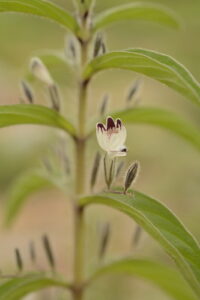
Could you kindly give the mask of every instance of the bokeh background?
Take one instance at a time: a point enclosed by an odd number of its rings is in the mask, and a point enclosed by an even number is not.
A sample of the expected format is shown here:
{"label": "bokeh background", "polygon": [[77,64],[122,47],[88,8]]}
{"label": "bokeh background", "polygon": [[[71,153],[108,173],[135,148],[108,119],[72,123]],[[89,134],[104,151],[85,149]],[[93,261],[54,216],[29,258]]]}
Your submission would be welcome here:
{"label": "bokeh background", "polygon": [[[26,270],[32,269],[28,252],[28,246],[31,240],[35,242],[37,250],[37,259],[39,268],[48,270],[48,266],[41,243],[41,237],[44,233],[48,234],[52,243],[57,263],[57,269],[70,278],[71,274],[73,253],[72,224],[72,216],[68,197],[54,189],[39,192],[30,197],[10,230],[3,227],[4,207],[12,183],[27,170],[37,166],[42,157],[48,156],[49,150],[56,141],[58,134],[56,130],[43,127],[26,125],[0,129],[0,188],[1,206],[0,213],[1,217],[0,242],[0,268],[3,273],[12,273],[16,271],[14,248],[19,247],[22,252]],[[140,161],[141,171],[135,187],[139,190],[158,199],[172,209],[195,236],[200,241],[199,213],[200,209],[199,195],[200,191],[200,153],[190,145],[173,134],[158,128],[144,125],[128,126],[128,139],[127,143],[129,150],[126,165],[135,160]],[[109,27],[104,31],[106,40],[107,48],[111,50],[139,47],[155,50],[171,55],[190,69],[196,78],[200,80],[200,70],[199,66],[200,52],[199,34],[200,30],[200,2],[196,0],[183,0],[179,1],[165,0],[154,0],[154,3],[162,4],[175,11],[182,21],[182,29],[178,31],[165,28],[156,24],[141,22],[125,22]],[[26,76],[30,58],[44,51],[64,53],[65,39],[67,35],[64,30],[55,24],[41,19],[12,14],[0,14],[0,105],[19,103],[21,96],[19,85],[20,80]],[[176,112],[200,127],[199,108],[168,88],[152,80],[132,72],[115,70],[105,72],[96,76],[91,85],[90,93],[88,118],[97,116],[101,99],[106,92],[111,96],[110,111],[123,108],[125,104],[125,97],[130,86],[137,78],[142,79],[143,85],[140,94],[140,105],[163,107]],[[139,244],[134,250],[131,243],[135,225],[132,221],[111,209],[96,207],[88,210],[87,217],[88,232],[86,254],[88,258],[87,267],[92,270],[97,261],[97,253],[99,234],[99,229],[104,223],[109,222],[111,226],[111,236],[107,252],[107,258],[115,259],[125,254],[135,257],[147,257],[174,265],[156,242],[143,233]],[[88,299],[124,300],[133,299],[160,299],[165,300],[169,299],[164,293],[148,283],[138,279],[125,276],[111,276],[97,282],[88,294]],[[71,73],[55,70],[55,77],[60,87],[63,100],[63,111],[72,122],[76,122],[77,103],[76,96],[76,86]],[[92,159],[98,147],[95,138],[90,143],[87,155],[88,178],[91,170]],[[99,11],[122,3],[120,0],[97,0],[95,11]],[[48,105],[47,93],[43,86],[36,84],[36,102]],[[68,0],[55,0],[54,2],[70,10],[74,9],[72,2]],[[51,291],[52,299],[59,299],[63,295],[58,295],[55,291]],[[41,293],[34,299],[46,299],[47,294]],[[101,175],[98,184],[102,185],[103,179]],[[72,152],[69,145],[69,157]],[[134,2],[124,0],[123,3]]]}

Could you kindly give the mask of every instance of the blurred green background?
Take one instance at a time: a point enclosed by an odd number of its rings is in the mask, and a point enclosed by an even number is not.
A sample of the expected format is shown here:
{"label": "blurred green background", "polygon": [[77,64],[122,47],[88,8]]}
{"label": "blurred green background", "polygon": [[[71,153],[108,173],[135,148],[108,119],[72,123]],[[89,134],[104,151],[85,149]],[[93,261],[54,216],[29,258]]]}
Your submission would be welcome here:
{"label": "blurred green background", "polygon": [[[127,143],[129,150],[127,165],[134,160],[140,161],[141,171],[135,187],[139,190],[160,200],[173,210],[193,234],[200,240],[199,214],[200,208],[199,196],[200,190],[200,153],[190,145],[172,134],[158,128],[142,125],[128,126],[128,139]],[[28,256],[28,244],[32,239],[36,242],[38,257],[38,263],[41,268],[47,267],[41,244],[40,237],[46,231],[51,238],[57,262],[58,268],[70,278],[72,265],[73,247],[71,234],[72,230],[72,223],[70,207],[64,196],[55,190],[39,192],[30,198],[14,225],[11,229],[7,230],[1,226],[0,242],[1,246],[0,255],[0,269],[4,272],[11,272],[15,271],[14,248],[19,247],[22,251],[27,270],[31,268]],[[112,26],[105,30],[106,43],[109,50],[138,47],[156,50],[170,55],[183,63],[200,81],[200,70],[199,66],[200,52],[200,42],[199,38],[200,26],[200,2],[196,0],[183,0],[179,1],[165,0],[155,0],[150,2],[162,4],[175,11],[182,21],[183,25],[181,30],[177,31],[168,29],[155,24],[142,22],[125,22]],[[12,14],[0,14],[0,105],[19,103],[21,96],[18,82],[27,74],[29,59],[44,50],[64,53],[63,49],[66,32],[55,24],[41,19]],[[200,109],[170,89],[152,80],[127,71],[114,71],[106,71],[95,77],[91,85],[88,116],[97,114],[102,96],[107,93],[111,96],[110,111],[124,107],[127,90],[135,79],[140,78],[144,81],[140,96],[140,105],[163,107],[176,112],[200,127]],[[0,129],[0,173],[1,217],[3,221],[3,208],[10,186],[15,179],[27,169],[37,165],[39,159],[47,154],[49,148],[56,137],[57,130],[34,126],[19,126]],[[143,257],[149,257],[172,264],[159,246],[144,233],[137,248],[131,250],[131,241],[135,226],[128,218],[107,208],[93,208],[88,211],[88,226],[87,253],[89,269],[96,263],[96,248],[95,244],[98,224],[109,221],[112,226],[112,235],[109,245],[107,256],[113,259],[125,254]],[[98,282],[88,294],[88,299],[97,299],[116,300],[120,299],[167,300],[167,296],[148,283],[125,276],[114,276]],[[69,119],[76,123],[76,115],[77,107],[75,85],[71,73],[59,76],[55,75],[62,92],[63,106]],[[118,0],[97,0],[95,12],[123,3]],[[87,157],[88,165],[88,177],[91,169],[91,162],[90,158],[94,156],[98,146],[95,139],[89,145]],[[47,103],[47,92],[39,86],[36,95],[37,103]],[[55,0],[54,2],[70,10],[74,9],[72,2],[67,0]],[[99,185],[103,179],[99,177]],[[122,1],[126,3],[135,1]]]}

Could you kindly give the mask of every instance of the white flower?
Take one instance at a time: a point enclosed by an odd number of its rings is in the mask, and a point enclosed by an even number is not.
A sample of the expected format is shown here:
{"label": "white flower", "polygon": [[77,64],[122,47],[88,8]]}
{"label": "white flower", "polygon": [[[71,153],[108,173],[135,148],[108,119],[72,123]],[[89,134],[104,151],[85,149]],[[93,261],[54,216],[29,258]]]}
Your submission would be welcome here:
{"label": "white flower", "polygon": [[113,157],[116,156],[126,156],[127,152],[127,148],[124,145],[126,138],[127,135],[125,126],[124,126],[119,118],[115,122],[111,117],[107,117],[107,121],[105,126],[103,123],[97,123],[96,128],[96,133],[98,142],[101,148],[106,151],[109,155]]}
{"label": "white flower", "polygon": [[53,84],[53,80],[47,68],[44,64],[38,57],[35,57],[31,59],[30,65],[30,69],[33,74],[39,79],[48,85],[52,85]]}

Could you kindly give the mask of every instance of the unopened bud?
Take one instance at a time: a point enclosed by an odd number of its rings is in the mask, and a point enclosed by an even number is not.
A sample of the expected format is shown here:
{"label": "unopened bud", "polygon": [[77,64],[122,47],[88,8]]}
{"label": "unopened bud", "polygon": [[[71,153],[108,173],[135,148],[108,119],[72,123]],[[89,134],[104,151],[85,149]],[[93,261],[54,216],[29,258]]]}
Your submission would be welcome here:
{"label": "unopened bud", "polygon": [[35,264],[36,260],[36,255],[34,242],[32,240],[29,245],[29,250],[30,258],[32,263]]}
{"label": "unopened bud", "polygon": [[99,253],[99,258],[102,259],[105,254],[107,249],[110,236],[110,224],[108,223],[106,223],[103,228],[101,236],[101,239]]}
{"label": "unopened bud", "polygon": [[116,174],[116,178],[118,178],[124,165],[124,164],[123,160],[122,163],[121,161],[117,167]]}
{"label": "unopened bud", "polygon": [[109,189],[114,179],[115,175],[115,168],[116,162],[115,158],[113,159],[112,159],[110,168],[109,177]]}
{"label": "unopened bud", "polygon": [[127,95],[127,102],[130,102],[133,98],[134,97],[137,95],[141,86],[141,79],[140,81],[139,79],[135,81],[131,87]]}
{"label": "unopened bud", "polygon": [[101,50],[102,48],[102,54],[105,54],[106,52],[106,45],[104,41],[102,41]]}
{"label": "unopened bud", "polygon": [[136,177],[138,172],[139,164],[140,163],[136,162],[132,164],[129,168],[126,175],[124,187],[124,193],[125,195],[127,191],[130,187]]}
{"label": "unopened bud", "polygon": [[73,58],[75,59],[76,57],[76,50],[75,45],[72,39],[70,39],[69,42],[69,49]]}
{"label": "unopened bud", "polygon": [[21,83],[21,85],[22,91],[25,97],[28,101],[28,102],[32,104],[34,102],[34,98],[33,93],[31,88],[28,84],[28,83],[22,80]]}
{"label": "unopened bud", "polygon": [[48,88],[49,92],[52,105],[52,107],[55,111],[59,112],[60,110],[60,98],[57,86],[54,84],[50,85]]}
{"label": "unopened bud", "polygon": [[102,102],[100,108],[100,115],[103,116],[104,116],[107,110],[109,99],[109,95],[107,94],[105,94],[102,100]]}
{"label": "unopened bud", "polygon": [[111,163],[105,154],[104,161],[104,170],[105,180],[108,190],[109,190],[115,177],[115,171],[116,159],[114,158],[112,158]]}
{"label": "unopened bud", "polygon": [[65,54],[67,59],[69,63],[75,64],[79,64],[80,62],[81,53],[80,49],[80,45],[77,40],[74,36],[69,34],[69,35],[66,36],[65,41]]}
{"label": "unopened bud", "polygon": [[47,235],[43,235],[45,236],[42,236],[42,239],[43,245],[47,259],[49,264],[53,271],[55,268],[55,262],[54,258],[53,253],[49,239]]}
{"label": "unopened bud", "polygon": [[18,248],[15,249],[15,254],[16,264],[18,268],[18,269],[20,273],[23,269],[23,263],[22,258],[20,252]]}
{"label": "unopened bud", "polygon": [[105,43],[103,40],[103,38],[102,34],[98,33],[95,40],[94,44],[94,48],[93,57],[96,57],[100,55],[105,53],[106,52],[106,48]]}
{"label": "unopened bud", "polygon": [[47,68],[44,64],[38,57],[35,57],[31,59],[30,65],[30,69],[33,74],[39,79],[48,85],[52,85],[53,84],[53,80]]}
{"label": "unopened bud", "polygon": [[139,225],[137,225],[135,231],[133,235],[133,239],[132,243],[133,247],[136,247],[137,246],[139,242],[141,237],[142,229]]}
{"label": "unopened bud", "polygon": [[99,169],[101,158],[101,156],[99,152],[97,152],[95,157],[92,171],[91,176],[90,184],[91,190],[94,188],[96,182]]}

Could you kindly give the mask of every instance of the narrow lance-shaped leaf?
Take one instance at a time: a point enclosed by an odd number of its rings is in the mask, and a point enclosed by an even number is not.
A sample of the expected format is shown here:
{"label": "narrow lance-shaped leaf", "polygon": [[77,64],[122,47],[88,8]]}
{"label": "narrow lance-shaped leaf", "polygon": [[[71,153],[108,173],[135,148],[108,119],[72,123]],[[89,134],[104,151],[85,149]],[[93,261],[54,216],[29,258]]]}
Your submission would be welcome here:
{"label": "narrow lance-shaped leaf", "polygon": [[117,192],[104,193],[91,196],[87,196],[80,199],[80,203],[83,207],[89,204],[101,204],[109,206],[123,212],[132,218],[158,242],[175,261],[185,278],[193,288],[198,296],[200,293],[200,248],[196,241],[180,222],[175,215],[162,204],[155,200],[141,193],[135,191],[130,193],[129,195],[124,195],[119,191]]}
{"label": "narrow lance-shaped leaf", "polygon": [[27,124],[44,125],[53,127],[65,130],[67,132],[73,136],[75,135],[75,130],[73,126],[61,115],[55,111],[46,107],[39,105],[31,105],[17,104],[19,105],[0,106],[0,128],[9,126],[14,125]]}
{"label": "narrow lance-shaped leaf", "polygon": [[71,286],[67,283],[59,279],[49,277],[44,274],[30,274],[25,276],[11,279],[5,282],[0,285],[0,294],[1,300],[19,300],[23,298],[25,296],[39,290],[49,287],[54,287],[67,288]]}
{"label": "narrow lance-shaped leaf", "polygon": [[51,21],[53,21],[75,33],[79,30],[79,26],[74,17],[69,14],[68,12],[56,5],[51,2],[42,0],[0,0],[0,12],[11,12],[20,13],[37,16],[45,18]]}
{"label": "narrow lance-shaped leaf", "polygon": [[141,107],[120,111],[111,115],[115,118],[121,118],[125,124],[146,124],[160,127],[166,129],[179,136],[191,144],[199,151],[200,149],[200,133],[199,129],[192,124],[175,113],[160,108],[148,107]]}
{"label": "narrow lance-shaped leaf", "polygon": [[119,273],[131,275],[144,279],[152,283],[160,288],[167,294],[173,298],[171,299],[180,300],[196,300],[198,299],[188,284],[184,279],[179,272],[170,267],[160,263],[146,260],[138,259],[134,259],[128,258],[126,259],[119,260],[115,262],[108,263],[104,265],[95,271],[90,280],[92,282],[100,277],[105,275],[115,273],[113,274]]}
{"label": "narrow lance-shaped leaf", "polygon": [[93,32],[114,23],[127,20],[138,20],[155,22],[165,26],[173,28],[177,28],[180,26],[177,17],[171,12],[167,9],[163,7],[145,3],[141,3],[137,3],[127,4],[112,8],[102,12],[94,18]]}
{"label": "narrow lance-shaped leaf", "polygon": [[200,105],[200,85],[187,69],[181,64],[171,57],[157,52],[148,50],[140,49],[128,49],[128,50],[112,52],[106,54],[96,58],[91,61],[86,67],[84,73],[84,77],[86,80],[96,73],[103,70],[115,68],[134,71],[143,74],[160,82],[170,87],[194,102]]}

